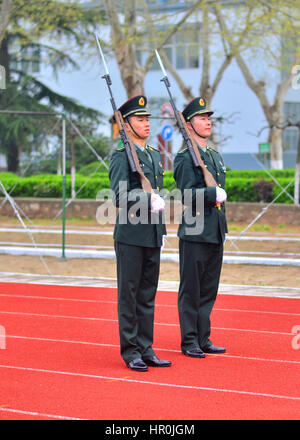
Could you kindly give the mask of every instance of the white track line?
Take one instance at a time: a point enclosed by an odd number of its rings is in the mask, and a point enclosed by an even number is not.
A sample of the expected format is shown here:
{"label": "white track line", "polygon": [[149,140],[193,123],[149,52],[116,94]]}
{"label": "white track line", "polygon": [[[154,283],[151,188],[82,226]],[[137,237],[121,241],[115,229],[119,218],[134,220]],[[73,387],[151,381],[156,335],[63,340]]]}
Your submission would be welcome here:
{"label": "white track line", "polygon": [[37,416],[43,418],[47,418],[65,420],[86,420],[84,419],[76,418],[72,417],[57,415],[53,415],[36,412],[31,411],[19,410],[10,408],[6,408],[0,407],[0,411],[5,412],[15,413],[18,414],[22,414],[30,416]]}
{"label": "white track line", "polygon": [[[32,313],[26,312],[22,312],[2,311],[1,309],[0,314],[20,315],[27,316],[33,316],[54,318],[69,319],[88,320],[97,321],[118,322],[118,320],[116,319],[101,318],[91,317],[85,317],[66,315],[60,315],[46,314]],[[173,324],[176,325],[178,324]]]}
{"label": "white track line", "polygon": [[[18,315],[27,316],[34,316],[51,318],[68,319],[89,320],[94,321],[117,322],[119,321],[116,319],[100,318],[92,317],[86,317],[66,315],[41,314],[37,313],[21,312],[3,311],[1,309],[0,314]],[[290,336],[294,333],[281,332],[262,330],[235,328],[212,327],[212,329],[221,330],[246,332],[261,333],[267,334],[286,335]],[[156,325],[174,327],[179,327],[179,324],[175,323],[169,323],[155,322],[154,324]]]}
{"label": "white track line", "polygon": [[[227,240],[254,241],[285,241],[298,242],[300,241],[300,237],[282,236],[266,236],[262,235],[258,236],[253,236],[244,235],[246,236],[227,235]],[[66,229],[66,234],[78,235],[104,235],[113,236],[113,230],[101,230],[97,229],[93,230],[81,229]],[[28,230],[33,234],[56,234],[61,235],[61,229],[53,229],[41,228],[37,227]],[[23,228],[7,227],[0,227],[0,232],[27,233]],[[169,231],[167,237],[170,238],[174,238],[178,239],[177,231]]]}
{"label": "white track line", "polygon": [[66,301],[79,302],[96,303],[100,303],[117,304],[117,301],[109,300],[103,300],[83,299],[72,298],[56,297],[49,297],[41,296],[29,295],[9,294],[0,294],[0,297],[7,297],[20,298],[39,299],[51,300]]}
{"label": "white track line", "polygon": [[[100,300],[72,298],[60,297],[52,297],[33,295],[9,294],[0,294],[0,297],[25,298],[33,299],[50,300],[81,302],[94,303],[100,303],[117,304],[117,301],[113,300]],[[259,310],[240,309],[224,308],[214,308],[214,310],[225,311],[258,313],[275,314],[295,316],[300,316],[300,313],[284,312],[279,312]],[[163,304],[155,303],[156,307],[164,307],[177,308],[177,304]]]}
{"label": "white track line", "polygon": [[[108,344],[102,343],[81,341],[75,340],[65,340],[50,338],[45,338],[33,337],[14,335],[6,335],[6,338],[19,339],[32,340],[44,342],[64,343],[69,344],[90,345],[99,347],[118,348],[119,350],[120,346],[117,344]],[[227,353],[225,354],[217,354],[219,355],[208,354],[209,357],[213,356],[246,360],[260,361],[264,362],[268,361],[269,362],[285,363],[294,364],[300,364],[300,361],[287,360],[281,359],[274,359],[251,357],[249,356],[231,355]],[[155,351],[163,351],[177,353],[181,353],[181,350],[161,348],[155,346]]]}
{"label": "white track line", "polygon": [[294,396],[290,396],[273,394],[249,391],[236,390],[232,389],[217,388],[197,386],[189,385],[175,384],[160,382],[155,382],[116,377],[96,375],[92,374],[81,373],[52,370],[33,368],[20,366],[4,365],[0,365],[0,368],[19,370],[30,372],[35,372],[42,373],[63,375],[77,377],[82,377],[101,380],[110,380],[124,382],[133,383],[163,387],[177,388],[193,390],[211,391],[215,392],[230,393],[250,396],[283,399],[296,401],[300,401],[300,397]]}
{"label": "white track line", "polygon": [[[47,300],[68,301],[77,302],[98,303],[117,304],[117,301],[111,300],[103,300],[81,299],[74,298],[56,297],[51,297],[31,295],[7,294],[0,294],[0,297],[24,298],[43,300]],[[278,312],[258,310],[239,309],[225,308],[219,308],[215,307],[214,309],[215,311],[236,312],[240,313],[241,312],[249,313],[268,314],[280,315],[293,316],[300,316],[300,313],[282,312]],[[173,304],[163,304],[155,303],[155,307],[177,308],[177,304],[171,305]]]}
{"label": "white track line", "polygon": [[267,311],[259,310],[238,309],[233,309],[219,308],[215,307],[213,310],[229,312],[236,312],[240,313],[241,312],[248,313],[267,314],[277,315],[296,316],[300,316],[300,313],[282,312]]}

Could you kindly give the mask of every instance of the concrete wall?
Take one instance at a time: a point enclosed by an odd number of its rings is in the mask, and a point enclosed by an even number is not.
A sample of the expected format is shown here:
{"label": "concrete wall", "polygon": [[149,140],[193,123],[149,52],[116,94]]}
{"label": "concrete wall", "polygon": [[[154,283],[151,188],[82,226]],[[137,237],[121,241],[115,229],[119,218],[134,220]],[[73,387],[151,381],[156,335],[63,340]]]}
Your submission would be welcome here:
{"label": "concrete wall", "polygon": [[[15,198],[14,201],[19,208],[22,218],[24,214],[31,219],[36,218],[47,218],[54,219],[57,214],[62,210],[62,203],[61,199],[33,198]],[[300,206],[281,204],[274,204],[269,207],[259,221],[263,223],[286,224],[291,224],[300,225]],[[250,223],[268,205],[261,203],[249,203],[227,202],[226,207],[227,217],[228,221],[245,222]],[[99,207],[101,206],[101,201],[86,199],[80,199],[72,202],[66,207],[66,214],[67,218],[95,218]],[[4,199],[0,197],[0,216],[15,216],[12,208],[7,199],[1,208]],[[170,217],[173,218],[172,209]]]}

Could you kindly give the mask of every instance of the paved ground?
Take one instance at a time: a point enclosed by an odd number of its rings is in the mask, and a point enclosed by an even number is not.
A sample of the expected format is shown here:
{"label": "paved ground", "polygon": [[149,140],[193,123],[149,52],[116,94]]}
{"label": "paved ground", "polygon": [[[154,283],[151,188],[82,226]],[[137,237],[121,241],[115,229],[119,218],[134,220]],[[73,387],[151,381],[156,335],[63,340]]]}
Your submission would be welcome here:
{"label": "paved ground", "polygon": [[[300,256],[299,252],[300,226],[256,224],[244,233],[248,226],[243,224],[229,223],[230,232],[226,244],[224,262],[221,277],[220,294],[272,296],[300,298]],[[60,255],[61,239],[61,223],[53,225],[47,220],[36,219],[37,224],[31,225],[37,245],[47,251],[43,259],[36,255],[11,255],[12,250],[16,251],[17,246],[32,247],[32,242],[24,233],[17,220],[6,218],[0,218],[0,247],[10,245],[10,254],[0,252],[0,282],[12,282],[69,285],[116,287],[116,270],[110,255],[107,259],[91,258],[68,258],[66,262],[61,263]],[[66,240],[67,252],[91,252],[100,251],[113,254],[112,227],[99,227],[95,219],[86,221],[68,220]],[[173,225],[168,226],[168,235],[162,256],[159,289],[177,291],[179,278],[178,259],[178,239]],[[245,257],[253,264],[245,264]],[[56,254],[48,257],[50,251]]]}
{"label": "paved ground", "polygon": [[[4,272],[0,272],[0,282],[26,283],[41,284],[52,284],[62,285],[98,287],[112,287],[116,288],[116,279],[114,278],[103,277],[57,276],[51,276],[34,274],[24,274]],[[235,285],[231,284],[220,284],[219,290],[219,294],[228,294],[252,296],[266,296],[273,297],[300,298],[300,288],[295,288],[275,286]],[[159,281],[159,290],[172,291],[177,291],[179,283],[176,281]]]}

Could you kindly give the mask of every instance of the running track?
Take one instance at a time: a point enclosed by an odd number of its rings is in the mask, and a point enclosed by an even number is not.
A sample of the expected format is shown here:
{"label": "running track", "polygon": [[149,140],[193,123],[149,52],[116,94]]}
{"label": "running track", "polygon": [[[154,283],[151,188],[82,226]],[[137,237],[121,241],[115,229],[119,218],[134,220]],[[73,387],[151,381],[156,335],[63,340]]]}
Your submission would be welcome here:
{"label": "running track", "polygon": [[205,359],[192,359],[181,354],[179,345],[180,335],[176,302],[177,292],[158,292],[156,302],[154,347],[158,356],[172,361],[173,367],[159,369],[151,368],[145,373],[138,373],[127,369],[120,357],[117,319],[116,288],[79,287],[14,283],[0,283],[0,324],[2,331],[0,355],[1,392],[0,409],[0,419],[9,420],[175,420],[298,420],[300,416],[300,336],[300,314],[299,299],[258,297],[234,295],[219,295],[212,316],[212,339],[215,344],[227,346],[227,353],[222,355],[207,355]]}

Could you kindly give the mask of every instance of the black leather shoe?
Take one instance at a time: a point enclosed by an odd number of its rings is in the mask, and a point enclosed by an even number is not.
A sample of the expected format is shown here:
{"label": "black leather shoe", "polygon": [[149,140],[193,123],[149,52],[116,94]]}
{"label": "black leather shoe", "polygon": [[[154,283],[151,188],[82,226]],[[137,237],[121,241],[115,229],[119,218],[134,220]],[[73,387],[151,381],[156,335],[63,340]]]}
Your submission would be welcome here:
{"label": "black leather shoe", "polygon": [[193,348],[183,351],[183,354],[187,356],[198,358],[203,358],[205,357],[205,353],[199,348]]}
{"label": "black leather shoe", "polygon": [[141,372],[143,371],[147,371],[148,369],[148,368],[144,361],[140,358],[137,358],[127,363],[127,367],[132,370]]}
{"label": "black leather shoe", "polygon": [[202,347],[202,349],[204,353],[216,354],[225,353],[227,348],[221,347],[216,346],[212,344],[206,347]]}
{"label": "black leather shoe", "polygon": [[169,367],[172,365],[171,361],[159,359],[154,355],[153,357],[149,358],[143,358],[143,362],[144,361],[146,365],[154,367]]}

